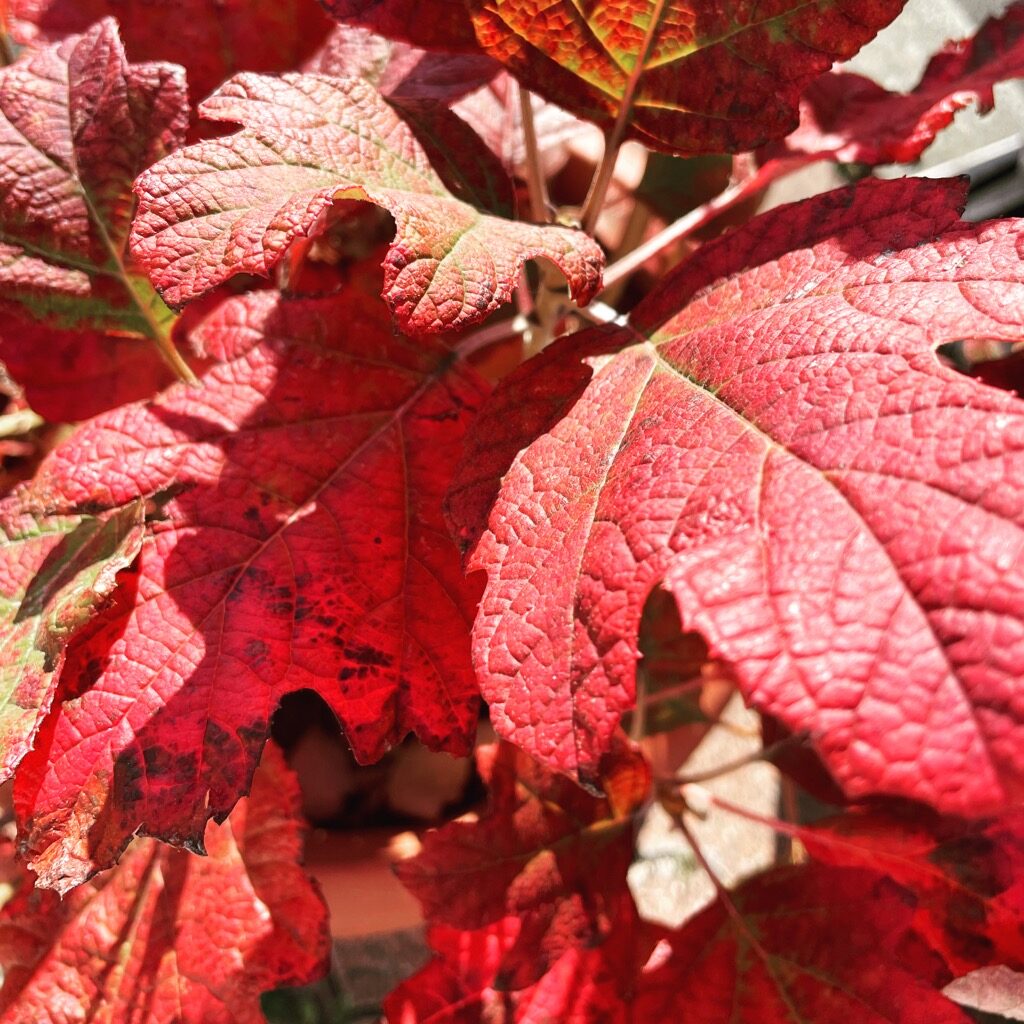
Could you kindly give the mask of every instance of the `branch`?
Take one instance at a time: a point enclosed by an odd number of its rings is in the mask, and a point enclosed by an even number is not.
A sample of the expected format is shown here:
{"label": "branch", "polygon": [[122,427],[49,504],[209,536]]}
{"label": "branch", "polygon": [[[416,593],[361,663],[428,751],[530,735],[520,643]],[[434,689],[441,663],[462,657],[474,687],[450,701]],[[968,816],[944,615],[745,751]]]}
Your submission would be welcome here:
{"label": "branch", "polygon": [[713,199],[686,214],[606,269],[603,290],[607,290],[616,283],[635,272],[648,260],[670,246],[699,230],[722,213],[767,187],[771,183],[796,169],[791,162],[772,161],[762,167],[752,176],[729,187]]}

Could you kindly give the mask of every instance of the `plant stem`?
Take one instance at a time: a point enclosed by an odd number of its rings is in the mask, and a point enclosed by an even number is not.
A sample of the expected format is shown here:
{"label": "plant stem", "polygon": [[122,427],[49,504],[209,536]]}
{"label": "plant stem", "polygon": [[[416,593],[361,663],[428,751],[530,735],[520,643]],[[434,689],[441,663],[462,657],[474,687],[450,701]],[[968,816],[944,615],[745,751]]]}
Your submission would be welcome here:
{"label": "plant stem", "polygon": [[581,212],[581,228],[592,236],[604,205],[607,191],[612,179],[620,150],[625,126],[619,131],[620,116],[611,132],[606,135],[604,152],[601,161],[593,178]]}
{"label": "plant stem", "polygon": [[717,778],[753,764],[761,762],[765,760],[778,750],[792,743],[792,737],[787,737],[767,747],[760,748],[750,753],[702,772],[687,774],[678,774],[674,780],[677,785],[700,784]]}
{"label": "plant stem", "polygon": [[778,161],[771,161],[749,178],[730,186],[713,199],[686,214],[606,269],[604,276],[604,291],[635,272],[648,260],[670,246],[699,230],[722,213],[738,204],[779,178],[792,172],[794,166]]}
{"label": "plant stem", "polygon": [[156,346],[159,353],[178,378],[183,382],[190,384],[196,384],[199,380],[167,335],[159,329],[155,329],[152,339]]}
{"label": "plant stem", "polygon": [[530,201],[532,219],[539,223],[548,223],[550,219],[550,206],[547,193],[546,183],[540,158],[531,94],[520,85],[518,91],[526,155],[527,182]]}
{"label": "plant stem", "polygon": [[0,416],[0,439],[23,436],[44,423],[43,418],[30,409],[22,409]]}

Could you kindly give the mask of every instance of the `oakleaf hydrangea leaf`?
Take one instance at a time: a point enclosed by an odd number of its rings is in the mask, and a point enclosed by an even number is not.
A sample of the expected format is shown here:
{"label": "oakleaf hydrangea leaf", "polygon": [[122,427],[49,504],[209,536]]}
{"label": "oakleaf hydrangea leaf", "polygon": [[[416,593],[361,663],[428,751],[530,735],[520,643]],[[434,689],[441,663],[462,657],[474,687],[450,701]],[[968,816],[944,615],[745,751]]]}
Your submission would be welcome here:
{"label": "oakleaf hydrangea leaf", "polygon": [[385,260],[384,296],[402,329],[414,333],[462,329],[486,317],[510,297],[523,262],[541,256],[561,268],[578,303],[585,304],[599,288],[604,257],[596,243],[582,232],[558,226],[538,226],[489,216],[450,195],[409,127],[371,86],[361,80],[290,74],[277,78],[238,75],[202,106],[202,113],[210,119],[243,124],[240,133],[181,149],[143,174],[135,185],[141,201],[133,229],[132,250],[166,300],[176,308],[238,273],[267,274],[295,239],[318,233],[336,199],[366,200],[386,209],[396,220],[396,238]]}
{"label": "oakleaf hydrangea leaf", "polygon": [[84,639],[69,649],[63,703],[52,713],[16,780],[16,800],[27,850],[43,885],[68,888],[113,861],[136,830],[182,845],[200,844],[208,817],[223,818],[247,789],[277,703],[287,693],[308,687],[334,710],[358,759],[371,762],[412,729],[431,747],[465,754],[475,732],[478,704],[467,635],[479,587],[464,580],[440,510],[468,422],[485,393],[482,383],[445,346],[395,335],[380,300],[346,292],[322,299],[288,299],[264,290],[222,302],[191,334],[206,356],[225,361],[206,372],[199,387],[174,385],[149,404],[129,405],[86,423],[40,466],[32,491],[52,507],[115,507],[148,495],[156,503],[137,568]]}
{"label": "oakleaf hydrangea leaf", "polygon": [[0,502],[0,618],[0,781],[5,781],[28,750],[39,723],[48,710],[68,642],[100,609],[115,587],[117,573],[132,563],[142,546],[142,502],[134,502],[106,516],[49,516],[20,509],[17,495]]}
{"label": "oakleaf hydrangea leaf", "polygon": [[55,892],[24,886],[0,912],[0,960],[5,965],[0,997],[0,1020],[5,1024],[80,1024],[100,1020],[118,1024],[180,1021],[207,1024],[264,1024],[259,998],[266,989],[312,981],[326,970],[330,945],[326,909],[316,888],[301,868],[302,834],[298,821],[298,788],[278,748],[268,745],[248,798],[242,800],[223,825],[209,824],[205,833],[206,858],[168,847],[151,839],[135,839],[117,866],[61,899]]}
{"label": "oakleaf hydrangea leaf", "polygon": [[684,262],[636,308],[628,325],[567,338],[503,382],[475,426],[451,499],[452,518],[473,569],[485,569],[489,579],[475,627],[475,666],[497,730],[551,766],[590,780],[621,716],[634,702],[638,628],[645,598],[658,585],[675,595],[683,629],[702,632],[711,656],[727,663],[749,703],[810,738],[849,797],[886,794],[920,800],[946,812],[977,816],[1024,797],[1024,403],[941,365],[935,347],[967,337],[1019,342],[1024,334],[1024,245],[1018,220],[971,226],[958,221],[963,184],[908,180],[864,183],[768,213]]}

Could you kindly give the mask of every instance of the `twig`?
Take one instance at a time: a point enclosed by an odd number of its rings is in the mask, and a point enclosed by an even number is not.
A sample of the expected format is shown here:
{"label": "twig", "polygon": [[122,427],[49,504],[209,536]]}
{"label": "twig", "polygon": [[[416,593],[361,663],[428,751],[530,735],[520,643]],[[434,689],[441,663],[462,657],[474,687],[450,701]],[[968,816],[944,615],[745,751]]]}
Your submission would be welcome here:
{"label": "twig", "polygon": [[686,214],[606,269],[602,294],[618,282],[636,271],[648,260],[670,246],[699,230],[722,213],[763,189],[769,184],[792,171],[793,166],[773,161],[761,168],[750,178],[730,186],[716,197]]}
{"label": "twig", "polygon": [[668,0],[658,0],[648,16],[648,24],[643,43],[637,55],[636,62],[626,84],[615,122],[606,136],[604,153],[592,182],[581,213],[581,225],[584,231],[593,234],[604,205],[605,199],[630,120],[636,89],[652,48],[665,11]]}
{"label": "twig", "polygon": [[526,155],[527,184],[530,202],[532,219],[539,223],[548,223],[550,219],[550,207],[545,180],[541,163],[535,124],[531,94],[521,86],[518,86],[519,99]]}
{"label": "twig", "polygon": [[788,736],[767,747],[762,747],[745,755],[702,772],[687,774],[676,774],[675,781],[677,785],[700,784],[709,781],[756,763],[767,760],[772,754],[790,744],[793,738]]}

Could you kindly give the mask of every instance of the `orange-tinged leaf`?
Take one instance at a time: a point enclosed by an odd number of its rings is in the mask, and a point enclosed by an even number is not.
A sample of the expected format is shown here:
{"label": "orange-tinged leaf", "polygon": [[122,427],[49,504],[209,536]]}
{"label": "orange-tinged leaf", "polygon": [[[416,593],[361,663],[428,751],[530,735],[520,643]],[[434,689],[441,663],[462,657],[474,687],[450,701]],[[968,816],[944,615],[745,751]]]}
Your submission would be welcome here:
{"label": "orange-tinged leaf", "polygon": [[117,866],[62,899],[53,892],[25,887],[0,912],[0,957],[5,969],[0,995],[0,1020],[5,1024],[79,1024],[99,1020],[117,1024],[263,1024],[259,994],[274,987],[309,982],[326,970],[329,947],[326,907],[300,865],[303,838],[297,821],[298,789],[278,749],[268,745],[250,795],[238,805],[223,825],[209,824],[205,838],[207,858],[170,848],[150,839],[136,839]]}
{"label": "orange-tinged leaf", "polygon": [[850,57],[898,14],[906,0],[778,0],[723,3],[718,0],[600,0],[583,5],[573,0],[467,0],[481,48],[505,64],[522,83],[575,114],[609,129],[623,119],[627,134],[654,148],[681,154],[743,151],[785,134],[796,125],[798,99],[803,89],[835,61]]}
{"label": "orange-tinged leaf", "polygon": [[384,296],[402,329],[414,333],[462,329],[485,318],[511,296],[522,264],[540,256],[556,264],[565,273],[576,301],[584,305],[599,288],[604,254],[593,240],[581,232],[558,226],[538,226],[487,215],[454,197],[443,184],[413,132],[375,90],[363,81],[308,74],[271,77],[240,75],[217,92],[201,109],[207,118],[244,125],[236,135],[187,147],[150,168],[135,184],[141,200],[132,235],[131,249],[167,302],[177,307],[238,273],[267,274],[294,240],[319,233],[336,199],[366,200],[386,209],[396,220],[396,238],[385,260]]}

